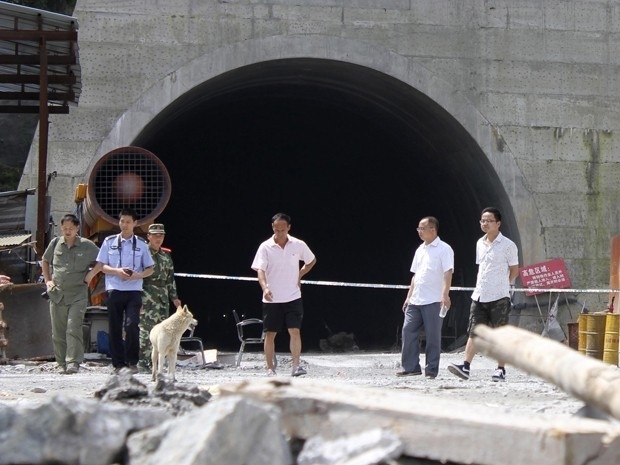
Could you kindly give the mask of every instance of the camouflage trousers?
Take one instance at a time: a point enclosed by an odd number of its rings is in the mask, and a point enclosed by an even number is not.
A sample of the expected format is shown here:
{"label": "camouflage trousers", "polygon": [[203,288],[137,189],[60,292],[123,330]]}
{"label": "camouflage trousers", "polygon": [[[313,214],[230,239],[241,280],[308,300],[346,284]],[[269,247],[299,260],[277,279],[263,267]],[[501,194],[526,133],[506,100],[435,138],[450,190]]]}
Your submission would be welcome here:
{"label": "camouflage trousers", "polygon": [[152,370],[152,365],[151,358],[152,348],[149,336],[150,332],[154,326],[167,318],[169,309],[167,307],[149,307],[144,313],[140,315],[140,321],[139,325],[140,333],[140,348],[139,361],[138,365],[142,368]]}

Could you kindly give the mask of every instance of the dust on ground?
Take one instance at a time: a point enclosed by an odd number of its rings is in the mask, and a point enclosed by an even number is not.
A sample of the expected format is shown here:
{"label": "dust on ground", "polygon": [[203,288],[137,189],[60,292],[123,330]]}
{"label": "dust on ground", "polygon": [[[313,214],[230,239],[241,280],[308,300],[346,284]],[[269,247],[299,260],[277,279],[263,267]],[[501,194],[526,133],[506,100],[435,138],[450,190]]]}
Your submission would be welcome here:
{"label": "dust on ground", "polygon": [[[312,353],[302,354],[302,365],[309,371],[306,376],[295,378],[295,383],[307,380],[326,380],[343,385],[380,388],[388,390],[406,390],[431,397],[448,399],[495,407],[499,413],[517,413],[572,416],[583,406],[583,402],[568,395],[552,384],[508,366],[506,382],[492,382],[491,377],[496,365],[494,360],[478,355],[473,361],[470,381],[461,380],[446,370],[449,362],[462,363],[463,353],[442,354],[439,373],[436,379],[428,379],[423,376],[398,377],[394,374],[400,370],[400,353],[376,353],[355,352],[342,354]],[[52,362],[43,363],[12,361],[6,365],[0,365],[0,403],[10,405],[35,405],[45,402],[57,394],[94,399],[94,394],[114,372],[108,359],[98,358],[98,354],[88,354],[78,374],[66,375],[58,372],[56,364]],[[177,382],[197,385],[217,394],[217,386],[267,377],[262,353],[245,353],[240,367],[234,366],[234,354],[222,354],[219,358],[220,362],[207,368],[186,362],[176,368]],[[278,354],[277,377],[290,378],[291,360],[289,355]],[[152,383],[150,373],[138,373],[135,377],[149,387]]]}

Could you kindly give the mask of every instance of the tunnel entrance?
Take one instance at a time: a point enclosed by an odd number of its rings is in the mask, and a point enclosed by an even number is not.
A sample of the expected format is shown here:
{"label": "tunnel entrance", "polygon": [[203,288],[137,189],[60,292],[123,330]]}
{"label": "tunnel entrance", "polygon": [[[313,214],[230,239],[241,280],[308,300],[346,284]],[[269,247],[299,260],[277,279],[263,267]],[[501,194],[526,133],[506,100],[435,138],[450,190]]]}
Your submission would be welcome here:
{"label": "tunnel entrance", "polygon": [[[414,252],[420,242],[415,229],[421,217],[431,214],[440,220],[439,234],[455,251],[455,273],[452,286],[474,286],[476,274],[475,241],[482,235],[478,222],[482,207],[497,206],[503,213],[502,232],[519,244],[519,238],[509,200],[493,168],[475,141],[451,115],[421,92],[385,74],[364,67],[336,61],[312,59],[284,59],[243,67],[204,82],[171,104],[131,143],[155,153],[167,167],[172,179],[172,198],[159,220],[167,225],[166,245],[172,249],[176,272],[255,277],[250,265],[259,244],[271,235],[270,217],[281,210],[292,216],[291,234],[305,240],[317,256],[318,263],[307,280],[408,285],[411,278],[409,269]],[[396,346],[402,322],[401,306],[407,291],[307,285],[303,288],[305,316],[302,332],[304,350],[317,349],[322,338],[341,331],[353,333],[361,350],[389,350]],[[177,278],[180,295],[200,320],[197,332],[208,346],[231,350],[238,347],[231,309],[236,309],[249,317],[261,315],[260,288],[256,282]],[[453,292],[453,308],[444,324],[444,346],[466,331],[470,292]],[[288,350],[288,335],[277,338],[278,350]]]}

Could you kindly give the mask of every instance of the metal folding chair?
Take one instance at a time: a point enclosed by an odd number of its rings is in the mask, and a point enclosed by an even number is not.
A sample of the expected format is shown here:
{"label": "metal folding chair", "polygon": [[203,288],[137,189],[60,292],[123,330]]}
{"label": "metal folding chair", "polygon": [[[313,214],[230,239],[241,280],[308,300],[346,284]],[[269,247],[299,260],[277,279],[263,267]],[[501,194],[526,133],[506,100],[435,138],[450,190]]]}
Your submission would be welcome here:
{"label": "metal folding chair", "polygon": [[[264,342],[265,334],[263,328],[263,320],[256,318],[241,319],[236,310],[232,310],[235,319],[238,338],[241,344],[239,351],[236,358],[236,367],[240,366],[241,361],[246,344],[263,344]],[[255,328],[252,332],[252,336],[248,336],[246,331],[250,326]],[[260,325],[260,329],[256,326]],[[258,333],[259,329],[261,333]],[[275,353],[274,355],[274,361],[275,359]]]}
{"label": "metal folding chair", "polygon": [[189,336],[181,337],[179,347],[179,353],[183,355],[188,355],[188,352],[194,352],[199,351],[202,362],[202,366],[206,366],[206,362],[204,352],[203,343],[201,338],[193,336],[194,331],[195,327],[191,326],[186,332],[189,331]]}

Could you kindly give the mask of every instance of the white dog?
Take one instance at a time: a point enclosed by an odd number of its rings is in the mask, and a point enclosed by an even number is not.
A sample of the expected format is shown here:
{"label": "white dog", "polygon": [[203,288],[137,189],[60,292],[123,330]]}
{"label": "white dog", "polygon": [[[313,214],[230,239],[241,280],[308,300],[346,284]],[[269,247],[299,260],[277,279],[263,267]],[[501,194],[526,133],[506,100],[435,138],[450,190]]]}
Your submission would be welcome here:
{"label": "white dog", "polygon": [[168,375],[175,381],[175,367],[181,338],[184,332],[191,326],[196,326],[197,322],[185,304],[183,307],[179,306],[174,314],[163,321],[154,326],[149,335],[152,346],[152,380],[155,381],[158,373],[162,373],[165,359],[168,358]]}

